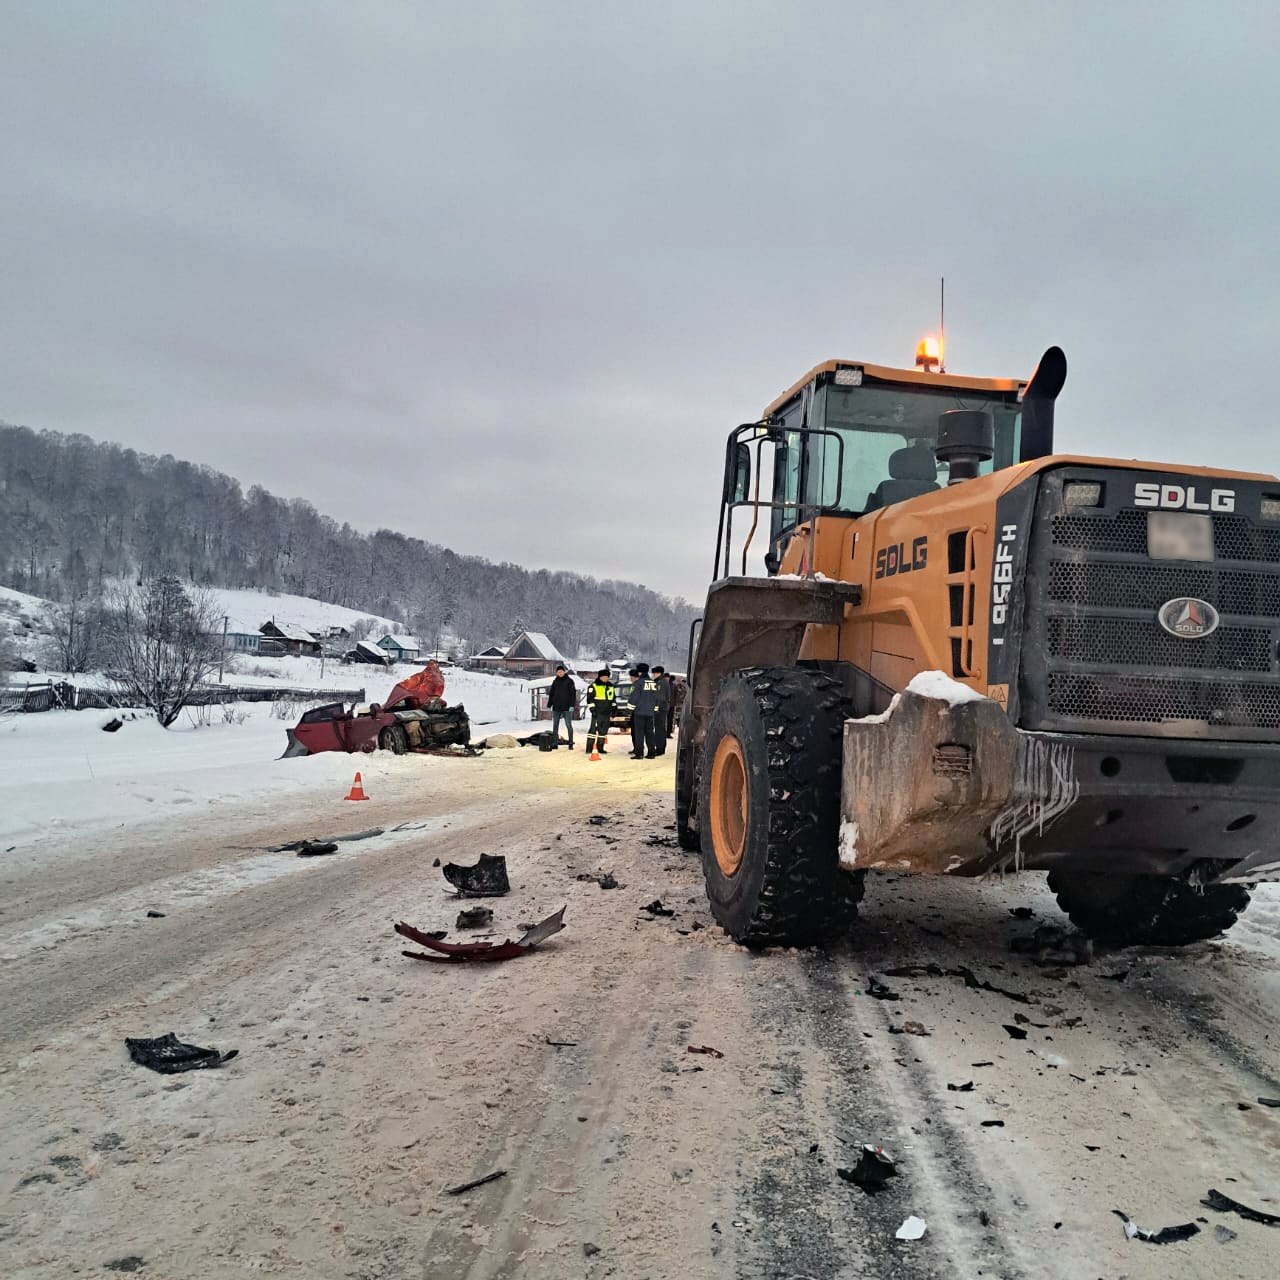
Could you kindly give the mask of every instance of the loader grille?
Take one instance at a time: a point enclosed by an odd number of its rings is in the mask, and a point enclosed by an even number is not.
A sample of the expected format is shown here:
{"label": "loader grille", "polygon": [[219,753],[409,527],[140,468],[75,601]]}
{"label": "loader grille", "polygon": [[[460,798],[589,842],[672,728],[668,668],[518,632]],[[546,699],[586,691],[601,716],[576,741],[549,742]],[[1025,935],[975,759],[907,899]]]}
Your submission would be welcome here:
{"label": "loader grille", "polygon": [[[1026,728],[1135,735],[1274,740],[1280,737],[1280,527],[1262,523],[1256,486],[1236,483],[1236,511],[1212,514],[1215,559],[1211,562],[1155,560],[1148,556],[1148,511],[1132,508],[1133,482],[1153,479],[1150,474],[1065,468],[1042,475],[1028,550],[1019,721]],[[1193,640],[1168,634],[1156,619],[1160,606],[1180,597],[1201,598],[1215,607],[1221,620],[1213,633]],[[1107,506],[1095,510],[1063,509],[1062,484],[1079,479],[1104,481]],[[1169,483],[1185,483],[1186,477],[1169,476]]]}

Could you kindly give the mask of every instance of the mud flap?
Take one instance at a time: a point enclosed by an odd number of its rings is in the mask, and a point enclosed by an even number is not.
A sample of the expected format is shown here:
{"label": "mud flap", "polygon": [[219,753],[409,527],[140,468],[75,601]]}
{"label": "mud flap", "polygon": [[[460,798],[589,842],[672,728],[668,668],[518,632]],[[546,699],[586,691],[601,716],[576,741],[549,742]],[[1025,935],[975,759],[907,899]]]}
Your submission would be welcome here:
{"label": "mud flap", "polygon": [[885,714],[845,723],[841,811],[840,864],[848,870],[879,869],[916,872],[976,874],[997,860],[988,835],[999,817],[1010,809],[1014,796],[1020,736],[1002,707],[986,697],[956,702],[923,695],[909,689],[898,696]]}

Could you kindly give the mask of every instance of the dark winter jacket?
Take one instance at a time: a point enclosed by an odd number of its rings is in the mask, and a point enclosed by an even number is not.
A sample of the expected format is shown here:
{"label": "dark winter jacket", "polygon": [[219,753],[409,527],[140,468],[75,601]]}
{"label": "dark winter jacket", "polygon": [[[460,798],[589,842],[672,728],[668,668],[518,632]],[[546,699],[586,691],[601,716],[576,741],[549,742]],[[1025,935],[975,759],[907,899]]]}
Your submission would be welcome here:
{"label": "dark winter jacket", "polygon": [[659,703],[658,708],[658,715],[665,717],[671,708],[672,690],[670,677],[665,674],[657,678]]}
{"label": "dark winter jacket", "polygon": [[661,705],[660,680],[650,675],[646,675],[632,685],[631,703],[634,716],[654,716]]}
{"label": "dark winter jacket", "polygon": [[616,701],[616,691],[614,686],[608,681],[597,680],[589,687],[588,700],[591,707],[602,712],[611,712]]}
{"label": "dark winter jacket", "polygon": [[572,678],[566,674],[556,676],[551,683],[548,694],[548,705],[552,710],[571,711],[576,708],[576,687]]}

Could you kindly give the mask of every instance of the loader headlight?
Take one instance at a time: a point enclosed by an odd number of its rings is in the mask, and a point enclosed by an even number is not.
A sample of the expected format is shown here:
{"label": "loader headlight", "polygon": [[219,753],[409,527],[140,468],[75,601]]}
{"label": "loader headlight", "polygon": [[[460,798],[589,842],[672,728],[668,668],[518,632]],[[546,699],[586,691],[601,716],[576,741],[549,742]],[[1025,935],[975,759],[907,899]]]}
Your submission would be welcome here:
{"label": "loader headlight", "polygon": [[1067,509],[1091,508],[1101,506],[1103,495],[1103,486],[1101,482],[1088,482],[1072,481],[1065,484],[1063,490],[1063,506]]}

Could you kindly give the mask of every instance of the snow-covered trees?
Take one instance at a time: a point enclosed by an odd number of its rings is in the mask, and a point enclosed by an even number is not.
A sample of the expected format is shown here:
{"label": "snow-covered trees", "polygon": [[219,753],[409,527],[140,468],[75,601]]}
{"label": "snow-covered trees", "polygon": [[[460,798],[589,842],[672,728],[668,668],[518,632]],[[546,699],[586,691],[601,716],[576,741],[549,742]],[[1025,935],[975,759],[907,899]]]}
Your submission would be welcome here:
{"label": "snow-covered trees", "polygon": [[206,681],[217,666],[220,643],[220,618],[210,597],[200,589],[189,594],[175,577],[159,576],[138,585],[119,587],[108,596],[103,639],[103,652],[108,676],[116,682],[126,702],[151,710],[165,728],[173,723],[197,687]]}

